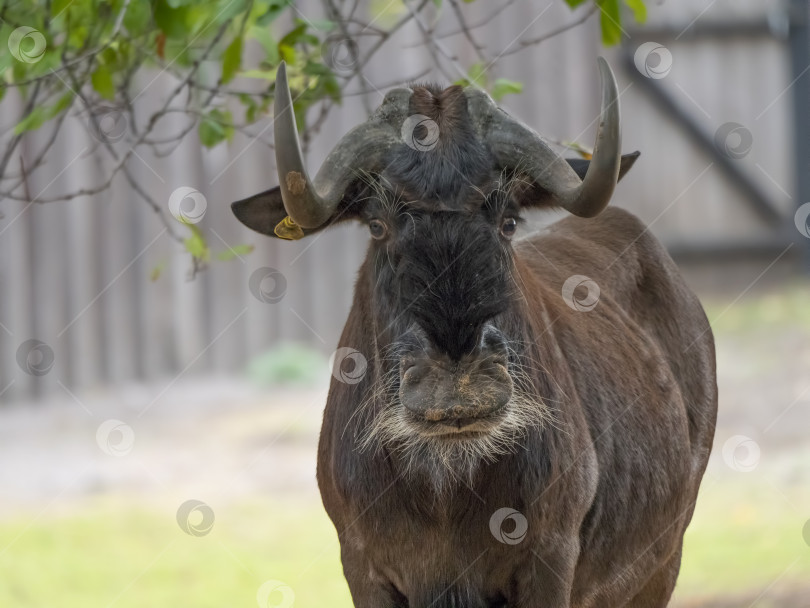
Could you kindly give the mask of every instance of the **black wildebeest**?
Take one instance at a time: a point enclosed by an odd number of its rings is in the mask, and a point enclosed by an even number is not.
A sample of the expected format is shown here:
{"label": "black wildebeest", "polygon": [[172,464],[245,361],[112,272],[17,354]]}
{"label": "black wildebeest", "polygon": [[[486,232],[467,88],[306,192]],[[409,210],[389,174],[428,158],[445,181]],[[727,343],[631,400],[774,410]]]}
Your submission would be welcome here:
{"label": "black wildebeest", "polygon": [[[298,140],[283,64],[276,83],[275,138],[280,187],[233,204],[237,219],[261,233],[296,239],[348,219],[366,223],[372,236],[340,343],[357,366],[342,382],[337,372],[330,388],[319,445],[317,476],[324,505],[338,532],[344,571],[355,605],[363,608],[658,607],[667,605],[679,572],[683,534],[691,516],[713,437],[717,402],[713,337],[700,303],[685,285],[669,255],[636,217],[617,208],[606,209],[617,181],[637,155],[621,156],[617,85],[608,64],[600,59],[602,110],[593,159],[565,162],[533,131],[496,106],[484,92],[468,87],[415,86],[391,90],[378,110],[339,142],[313,180],[307,174]],[[524,208],[563,208],[572,213],[543,232],[512,240]]]}

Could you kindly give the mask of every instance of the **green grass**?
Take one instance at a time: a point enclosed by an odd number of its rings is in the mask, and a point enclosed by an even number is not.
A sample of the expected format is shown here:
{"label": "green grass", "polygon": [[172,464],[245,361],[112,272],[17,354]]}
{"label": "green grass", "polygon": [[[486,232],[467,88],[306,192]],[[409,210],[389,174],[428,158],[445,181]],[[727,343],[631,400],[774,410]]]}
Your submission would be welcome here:
{"label": "green grass", "polygon": [[[295,593],[295,607],[348,607],[352,605],[341,571],[336,533],[316,498],[310,503],[252,503],[216,507],[216,520],[212,531],[204,537],[192,537],[179,530],[173,509],[130,505],[123,501],[97,503],[77,511],[45,516],[32,523],[31,518],[22,517],[0,522],[0,607],[87,608],[96,606],[220,608],[257,605],[256,594],[263,582],[272,579],[286,583]],[[277,600],[271,596],[269,607]]]}
{"label": "green grass", "polygon": [[786,329],[810,332],[810,282],[798,281],[785,287],[762,293],[747,293],[735,301],[710,295],[701,299],[715,335],[735,335],[740,333],[761,332],[777,329]]}
{"label": "green grass", "polygon": [[777,487],[766,480],[766,475],[753,479],[741,472],[737,481],[714,482],[710,477],[705,478],[693,520],[686,534],[682,566],[676,597],[689,598],[763,591],[778,579],[780,585],[806,584],[810,577],[810,548],[804,540],[802,530],[810,515],[810,488]]}
{"label": "green grass", "polygon": [[[216,521],[209,535],[193,538],[180,530],[175,520],[174,506],[136,504],[120,499],[91,501],[87,506],[34,517],[18,516],[0,522],[0,606],[77,608],[100,607],[207,607],[256,606],[256,592],[265,580],[281,580],[294,590],[296,608],[320,607],[349,608],[352,604],[341,572],[336,535],[317,498],[215,505]],[[781,583],[810,580],[810,548],[802,540],[802,527],[810,514],[793,507],[810,505],[810,490],[785,498],[780,491],[743,480],[714,485],[708,480],[687,536],[677,598],[684,599],[765,589],[784,573]]]}

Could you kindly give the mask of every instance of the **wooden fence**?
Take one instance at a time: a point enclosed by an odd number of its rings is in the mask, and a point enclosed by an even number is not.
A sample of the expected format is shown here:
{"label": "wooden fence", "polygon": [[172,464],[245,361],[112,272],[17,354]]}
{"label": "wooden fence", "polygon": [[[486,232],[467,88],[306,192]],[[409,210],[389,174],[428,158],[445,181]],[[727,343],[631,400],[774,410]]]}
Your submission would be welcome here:
{"label": "wooden fence", "polygon": [[[215,251],[246,242],[256,245],[253,253],[229,262],[216,261],[190,282],[190,257],[169,237],[157,214],[140,201],[122,178],[105,193],[58,203],[0,201],[0,401],[135,380],[236,372],[251,357],[282,340],[304,341],[328,353],[333,350],[350,304],[354,276],[367,244],[366,231],[346,225],[301,242],[280,242],[262,238],[241,227],[231,215],[228,203],[276,184],[272,149],[243,135],[210,151],[202,148],[193,135],[165,159],[142,155],[129,161],[142,186],[165,205],[177,187],[192,187],[203,194],[208,205],[201,225]],[[791,153],[792,101],[787,91],[792,79],[785,45],[776,32],[748,33],[703,39],[689,33],[701,24],[734,18],[763,22],[776,3],[722,0],[717,2],[683,0],[660,5],[650,1],[650,28],[668,39],[650,39],[643,29],[630,31],[623,50],[601,50],[596,20],[525,51],[502,57],[497,75],[525,82],[524,93],[505,98],[503,106],[551,139],[592,142],[600,95],[595,57],[603,52],[613,65],[620,83],[625,150],[642,150],[642,158],[617,191],[614,202],[639,214],[667,244],[757,239],[766,230],[731,179],[627,70],[625,56],[635,56],[643,43],[658,42],[671,54],[672,64],[665,77],[653,79],[711,135],[732,121],[746,130],[731,134],[731,150],[741,150],[734,161],[790,219],[794,205],[794,164]],[[99,182],[104,172],[80,117],[70,117],[54,147],[47,170],[36,173],[29,183],[31,197],[38,199]],[[574,18],[562,1],[548,0],[548,7],[521,0],[476,33],[491,49],[512,50],[517,40],[550,31]],[[407,77],[431,66],[431,56],[418,46],[420,32],[405,27],[374,60],[370,74],[374,82],[390,82],[397,73]],[[317,167],[335,141],[366,115],[359,97],[352,97],[328,122],[311,147],[311,167]],[[279,269],[286,282],[282,299],[265,303],[251,293],[250,284],[265,268]],[[174,82],[168,76],[148,74],[141,79],[143,109],[162,100]],[[465,67],[476,59],[461,36],[443,39]],[[17,113],[19,101],[11,91],[0,105],[3,131]],[[42,143],[43,134],[35,133],[24,142],[23,155],[30,158]],[[492,6],[481,2],[470,6],[484,17]],[[738,139],[748,131],[752,145]],[[382,96],[370,93],[374,107]]]}

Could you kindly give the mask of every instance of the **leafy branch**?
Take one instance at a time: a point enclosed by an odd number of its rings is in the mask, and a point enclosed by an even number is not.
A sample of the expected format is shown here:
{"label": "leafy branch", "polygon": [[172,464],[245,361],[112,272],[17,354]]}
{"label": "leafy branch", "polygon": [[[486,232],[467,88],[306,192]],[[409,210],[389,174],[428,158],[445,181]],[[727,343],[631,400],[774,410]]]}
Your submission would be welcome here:
{"label": "leafy branch", "polygon": [[[610,45],[620,42],[623,3],[638,22],[646,19],[644,0],[563,0],[580,14],[568,25],[538,36],[521,38],[503,49],[486,48],[483,29],[516,0],[502,0],[487,19],[468,23],[470,0],[406,0],[361,7],[358,0],[321,0],[319,15],[305,15],[293,0],[0,0],[0,102],[15,109],[12,126],[0,135],[0,200],[51,203],[104,192],[120,175],[164,223],[170,235],[190,252],[196,269],[212,258],[202,229],[178,221],[135,178],[132,160],[146,149],[158,158],[170,155],[194,130],[202,146],[210,148],[229,142],[238,131],[272,148],[272,141],[259,125],[270,113],[275,91],[275,72],[281,60],[287,61],[296,114],[304,146],[326,121],[332,109],[348,96],[360,95],[371,111],[371,90],[418,78],[425,74],[404,74],[388,83],[372,84],[365,72],[378,53],[404,26],[417,27],[438,71],[450,81],[486,87],[496,99],[521,92],[523,83],[498,76],[497,60],[556,36],[599,13],[603,44]],[[34,173],[47,170],[53,146],[69,115],[79,118],[92,142],[84,154],[100,157],[104,169],[99,182],[47,197],[30,193],[29,180]],[[444,44],[446,39],[461,35],[475,54],[475,62],[463,66]],[[155,82],[170,79],[173,85],[164,100],[151,108],[144,94]],[[19,147],[30,133],[47,130],[33,154],[29,143],[25,163]],[[438,23],[452,21],[451,29],[437,34]],[[185,121],[169,119],[180,114]]]}

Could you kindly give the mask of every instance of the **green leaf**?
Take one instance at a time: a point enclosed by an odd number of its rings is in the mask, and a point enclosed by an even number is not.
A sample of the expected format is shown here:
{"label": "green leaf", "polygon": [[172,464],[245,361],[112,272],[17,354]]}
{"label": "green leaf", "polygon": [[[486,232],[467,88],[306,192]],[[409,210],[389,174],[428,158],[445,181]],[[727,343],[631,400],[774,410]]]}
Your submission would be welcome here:
{"label": "green leaf", "polygon": [[167,264],[165,260],[162,260],[152,269],[149,276],[149,280],[153,282],[157,281],[159,279]]}
{"label": "green leaf", "polygon": [[471,84],[481,87],[486,87],[487,81],[486,66],[481,62],[477,62],[470,67],[468,71],[468,79]]}
{"label": "green leaf", "polygon": [[506,94],[518,94],[522,92],[523,88],[523,83],[502,78],[495,79],[495,81],[491,92],[492,96],[496,101],[500,101]]}
{"label": "green leaf", "polygon": [[566,3],[569,7],[573,9],[579,6],[585,2],[587,1],[585,0],[565,0]]}
{"label": "green leaf", "polygon": [[298,20],[295,28],[291,30],[280,40],[280,44],[291,46],[298,44],[303,44],[318,45],[320,41],[317,37],[311,34],[307,31],[309,26],[310,25],[306,22]]}
{"label": "green leaf", "polygon": [[313,28],[319,31],[328,32],[332,31],[337,25],[334,21],[326,19],[309,19],[308,21]]}
{"label": "green leaf", "polygon": [[254,104],[249,104],[245,112],[245,122],[253,124],[256,120],[258,107]]}
{"label": "green leaf", "polygon": [[218,123],[205,118],[200,123],[198,130],[200,140],[203,146],[210,148],[215,146],[225,139],[225,129]]}
{"label": "green leaf", "polygon": [[272,0],[268,3],[268,7],[265,13],[259,16],[256,21],[257,25],[262,26],[270,25],[294,0]]}
{"label": "green leaf", "polygon": [[186,249],[193,257],[203,261],[208,261],[210,257],[210,252],[205,238],[200,229],[195,224],[186,224],[192,233],[190,237],[182,241]]}
{"label": "green leaf", "polygon": [[124,26],[129,33],[135,35],[145,33],[149,26],[152,15],[151,8],[148,0],[131,0],[124,17],[123,22]]}
{"label": "green leaf", "polygon": [[612,46],[618,44],[621,40],[622,32],[619,0],[598,0],[597,3],[600,9],[600,24],[602,37],[602,41],[605,46]]}
{"label": "green leaf", "polygon": [[216,23],[225,23],[233,20],[244,13],[251,3],[249,0],[220,0],[216,3],[206,2],[200,2],[200,0],[187,0],[188,4],[198,9],[202,8],[207,16],[212,15],[216,17]]}
{"label": "green leaf", "polygon": [[79,49],[84,47],[90,30],[85,25],[77,24],[72,24],[68,34],[67,45],[73,48]]}
{"label": "green leaf", "polygon": [[65,13],[63,12],[72,4],[72,0],[54,0],[54,1],[51,7],[51,15],[54,19],[58,16],[64,17]]}
{"label": "green leaf", "polygon": [[279,42],[278,48],[279,54],[282,60],[286,61],[289,64],[294,65],[296,62],[297,54],[295,50],[292,46],[285,44]]}
{"label": "green leaf", "polygon": [[243,43],[242,36],[237,36],[226,49],[223,54],[222,62],[222,75],[221,79],[222,83],[227,83],[231,81],[239,69],[241,64]]}
{"label": "green leaf", "polygon": [[17,135],[24,132],[38,129],[43,124],[56,116],[68,108],[69,108],[73,100],[73,92],[68,92],[61,97],[53,106],[37,106],[15,126],[13,133]]}
{"label": "green leaf", "polygon": [[233,135],[232,117],[230,112],[217,109],[213,109],[210,113],[203,118],[198,128],[198,131],[201,143],[206,147],[210,148],[215,146],[224,140],[230,140]]}
{"label": "green leaf", "polygon": [[46,120],[46,108],[43,106],[36,106],[32,111],[19,122],[16,125],[14,129],[14,136],[24,132],[38,129]]}
{"label": "green leaf", "polygon": [[254,246],[249,244],[244,244],[242,245],[237,245],[217,254],[217,259],[224,261],[228,261],[241,256],[247,255],[254,250]]}
{"label": "green leaf", "polygon": [[56,116],[62,112],[70,107],[74,99],[74,95],[72,91],[69,91],[62,96],[50,110],[48,114],[48,119],[52,118]]}
{"label": "green leaf", "polygon": [[625,4],[630,8],[633,13],[636,22],[642,24],[646,22],[647,18],[647,10],[645,5],[644,0],[624,0]]}
{"label": "green leaf", "polygon": [[112,100],[115,96],[115,86],[113,80],[112,74],[106,65],[103,64],[98,66],[91,76],[91,82],[93,87],[103,99]]}
{"label": "green leaf", "polygon": [[188,22],[189,7],[185,6],[174,8],[169,5],[165,0],[157,0],[154,9],[154,19],[160,30],[165,34],[167,38],[180,39],[186,37],[190,30]]}

